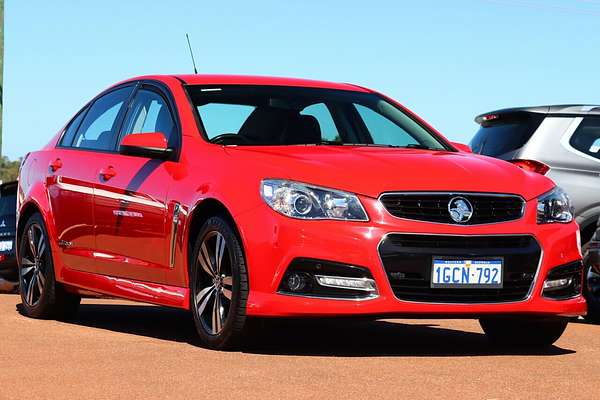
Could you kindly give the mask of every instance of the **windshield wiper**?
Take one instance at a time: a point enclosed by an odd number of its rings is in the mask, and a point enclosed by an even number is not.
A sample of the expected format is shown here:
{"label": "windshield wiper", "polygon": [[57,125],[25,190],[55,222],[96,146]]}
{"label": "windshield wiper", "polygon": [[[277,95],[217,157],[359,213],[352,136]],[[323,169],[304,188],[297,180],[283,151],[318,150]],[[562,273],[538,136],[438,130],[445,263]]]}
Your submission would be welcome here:
{"label": "windshield wiper", "polygon": [[405,146],[401,146],[403,147],[413,149],[434,150],[437,150],[435,149],[425,145],[419,144],[408,144]]}
{"label": "windshield wiper", "polygon": [[306,143],[306,145],[342,146],[363,147],[369,147],[392,148],[407,148],[414,149],[433,150],[437,150],[426,145],[418,144],[410,144],[402,146],[398,145],[386,144],[362,143],[344,143],[333,141],[319,141],[321,142],[310,143]]}

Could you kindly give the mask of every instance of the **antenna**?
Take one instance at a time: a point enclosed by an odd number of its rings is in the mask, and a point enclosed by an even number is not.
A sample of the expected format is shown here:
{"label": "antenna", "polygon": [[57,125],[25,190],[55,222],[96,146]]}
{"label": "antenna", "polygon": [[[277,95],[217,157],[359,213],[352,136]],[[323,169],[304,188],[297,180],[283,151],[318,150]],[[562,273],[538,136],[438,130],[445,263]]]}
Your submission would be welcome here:
{"label": "antenna", "polygon": [[189,49],[192,60],[193,65],[194,69],[194,73],[197,74],[198,74],[195,62],[194,56],[190,43],[189,37],[187,33],[186,32],[186,36]]}

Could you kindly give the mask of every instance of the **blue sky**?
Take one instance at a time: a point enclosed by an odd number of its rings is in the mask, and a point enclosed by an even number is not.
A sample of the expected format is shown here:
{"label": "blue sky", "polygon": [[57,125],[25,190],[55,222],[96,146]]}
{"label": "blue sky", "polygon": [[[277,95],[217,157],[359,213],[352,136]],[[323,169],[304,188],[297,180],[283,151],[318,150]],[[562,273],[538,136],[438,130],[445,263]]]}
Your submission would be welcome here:
{"label": "blue sky", "polygon": [[136,75],[154,73],[189,73],[192,69],[184,33],[189,32],[200,72],[290,76],[356,83],[377,89],[397,99],[418,113],[452,140],[467,142],[477,129],[472,119],[476,114],[503,107],[555,103],[600,103],[600,0],[459,0],[381,1],[373,2],[343,0],[290,2],[284,1],[176,1],[106,0],[97,2],[5,0],[5,45],[3,154],[14,159],[40,147],[90,98],[114,82]]}

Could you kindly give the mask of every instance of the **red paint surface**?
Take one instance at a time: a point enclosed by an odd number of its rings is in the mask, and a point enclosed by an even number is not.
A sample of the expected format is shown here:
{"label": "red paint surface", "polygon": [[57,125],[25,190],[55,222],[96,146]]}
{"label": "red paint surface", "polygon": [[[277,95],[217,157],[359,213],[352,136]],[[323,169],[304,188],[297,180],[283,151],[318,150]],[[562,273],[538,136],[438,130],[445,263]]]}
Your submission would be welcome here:
{"label": "red paint surface", "polygon": [[[417,314],[524,313],[574,315],[585,312],[585,304],[581,296],[564,302],[541,299],[541,286],[549,269],[581,258],[576,241],[576,223],[536,225],[536,197],[550,190],[555,185],[548,178],[499,160],[467,153],[358,147],[322,146],[226,147],[208,143],[201,138],[190,103],[179,80],[171,76],[143,77],[158,80],[167,85],[175,100],[183,137],[179,161],[155,161],[139,157],[55,148],[59,134],[41,150],[32,153],[27,157],[21,172],[19,209],[34,205],[40,210],[48,227],[58,280],[70,286],[141,301],[185,308],[189,307],[188,290],[187,245],[191,216],[204,200],[213,199],[221,202],[233,216],[242,239],[247,259],[250,283],[248,314],[255,315]],[[513,304],[463,305],[422,304],[399,301],[393,296],[378,255],[377,247],[383,236],[391,232],[476,235],[501,234],[532,234],[545,251],[531,300]],[[465,191],[521,194],[527,201],[525,215],[519,221],[475,226],[455,226],[397,219],[386,213],[376,199],[384,191]],[[286,266],[295,257],[317,258],[364,266],[370,269],[379,289],[380,298],[359,302],[300,298],[275,294]],[[259,186],[263,178],[286,178],[357,193],[370,218],[370,222],[302,221],[281,216],[269,208],[260,197]],[[292,79],[257,77],[186,75],[179,78],[189,84],[230,84],[289,85],[363,91],[368,90],[351,85]],[[175,266],[169,267],[169,249],[174,202],[182,204],[180,231],[176,239]],[[116,173],[107,181],[100,172],[111,167]],[[48,168],[59,157],[62,164],[58,169]],[[60,241],[69,242],[71,246],[59,247]]]}

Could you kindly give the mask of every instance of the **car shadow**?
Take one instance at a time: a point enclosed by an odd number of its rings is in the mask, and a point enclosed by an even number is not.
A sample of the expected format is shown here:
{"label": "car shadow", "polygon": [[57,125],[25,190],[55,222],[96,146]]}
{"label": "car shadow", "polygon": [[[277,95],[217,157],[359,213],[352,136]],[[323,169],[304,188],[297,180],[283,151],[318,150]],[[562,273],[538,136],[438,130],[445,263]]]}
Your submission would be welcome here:
{"label": "car shadow", "polygon": [[[400,356],[442,357],[515,355],[536,356],[555,356],[575,353],[575,351],[554,346],[543,349],[527,348],[499,347],[488,342],[483,333],[448,329],[437,324],[418,322],[408,323],[391,320],[316,319],[255,320],[251,333],[251,338],[241,351],[246,353],[268,355],[318,356],[353,357]],[[89,304],[83,303],[75,318],[66,322],[71,324],[177,342],[200,345],[189,312],[181,310],[149,305]]]}

